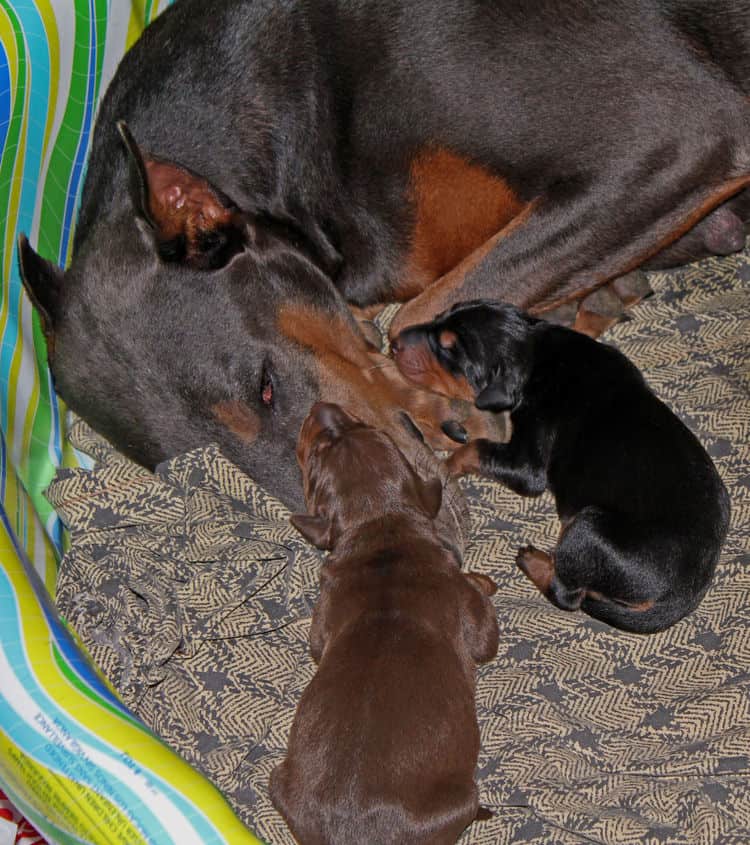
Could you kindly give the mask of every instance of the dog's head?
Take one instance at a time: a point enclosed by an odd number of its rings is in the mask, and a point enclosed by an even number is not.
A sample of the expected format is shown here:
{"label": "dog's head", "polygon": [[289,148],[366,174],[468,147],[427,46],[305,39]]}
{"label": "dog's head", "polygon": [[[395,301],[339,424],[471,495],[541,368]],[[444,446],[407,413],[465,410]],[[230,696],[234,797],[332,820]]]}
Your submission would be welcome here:
{"label": "dog's head", "polygon": [[368,426],[333,403],[316,403],[303,424],[298,443],[297,455],[303,474],[308,513],[292,516],[292,523],[310,542],[322,549],[332,549],[343,532],[384,515],[405,513],[435,519],[441,507],[443,486],[439,479],[424,480],[418,475],[392,440],[386,433]]}
{"label": "dog's head", "polygon": [[522,397],[524,386],[530,374],[533,357],[532,329],[539,321],[513,306],[486,301],[476,301],[459,304],[440,315],[433,322],[405,329],[393,343],[393,353],[399,370],[410,380],[423,387],[451,396],[474,399],[477,408],[496,412],[513,410]]}
{"label": "dog's head", "polygon": [[341,402],[367,422],[386,429],[405,442],[414,435],[403,426],[403,411],[434,447],[450,448],[451,442],[440,430],[440,421],[456,416],[445,398],[414,390],[391,362],[369,346],[334,282],[341,259],[334,244],[316,222],[286,213],[241,209],[222,190],[184,166],[141,151],[123,123],[118,126],[121,143],[100,144],[92,154],[71,267],[65,272],[38,255],[23,236],[18,241],[23,283],[41,318],[56,390],[71,408],[126,454],[149,468],[180,452],[213,442],[272,493],[298,508],[302,499],[294,452],[299,429],[310,406],[320,399]]}

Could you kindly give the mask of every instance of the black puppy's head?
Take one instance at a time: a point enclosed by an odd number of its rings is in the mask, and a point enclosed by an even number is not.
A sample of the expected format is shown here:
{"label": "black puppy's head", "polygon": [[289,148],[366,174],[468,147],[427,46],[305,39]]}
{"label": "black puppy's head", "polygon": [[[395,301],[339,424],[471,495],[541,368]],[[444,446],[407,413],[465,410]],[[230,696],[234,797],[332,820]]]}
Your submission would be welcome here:
{"label": "black puppy's head", "polygon": [[424,387],[453,396],[474,397],[477,408],[499,412],[513,409],[522,398],[523,388],[530,374],[533,358],[532,328],[538,321],[513,306],[481,300],[457,304],[431,322],[406,329],[393,343],[393,353],[399,369],[407,378]]}

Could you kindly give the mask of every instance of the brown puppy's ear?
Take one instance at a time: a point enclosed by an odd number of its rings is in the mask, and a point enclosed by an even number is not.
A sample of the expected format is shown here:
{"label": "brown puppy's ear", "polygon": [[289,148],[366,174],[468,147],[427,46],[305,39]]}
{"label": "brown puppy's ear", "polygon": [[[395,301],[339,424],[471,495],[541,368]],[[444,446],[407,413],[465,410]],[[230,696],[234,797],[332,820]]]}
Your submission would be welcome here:
{"label": "brown puppy's ear", "polygon": [[332,521],[324,517],[306,514],[295,514],[290,517],[291,524],[312,544],[318,548],[324,550],[330,550],[333,546],[333,528]]}
{"label": "brown puppy's ear", "polygon": [[443,485],[439,478],[436,477],[426,481],[419,479],[418,484],[418,493],[421,504],[429,518],[434,519],[437,515],[440,509],[442,503]]}
{"label": "brown puppy's ear", "polygon": [[30,245],[25,235],[21,234],[18,239],[18,256],[20,273],[23,285],[30,300],[40,315],[43,331],[49,342],[53,332],[58,315],[60,294],[62,289],[64,271],[60,268],[38,255]]}
{"label": "brown puppy's ear", "polygon": [[166,261],[185,261],[201,269],[214,269],[222,266],[244,246],[246,219],[234,203],[205,179],[174,162],[144,153],[138,146],[125,123],[120,120],[116,126],[127,150],[129,173],[129,189],[136,213],[146,222],[153,232],[158,253]]}

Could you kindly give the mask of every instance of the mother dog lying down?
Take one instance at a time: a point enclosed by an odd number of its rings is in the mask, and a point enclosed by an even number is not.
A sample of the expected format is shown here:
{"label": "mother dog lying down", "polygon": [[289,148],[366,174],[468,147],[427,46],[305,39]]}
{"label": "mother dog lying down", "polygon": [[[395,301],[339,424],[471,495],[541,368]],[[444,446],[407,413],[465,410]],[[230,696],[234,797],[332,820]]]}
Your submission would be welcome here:
{"label": "mother dog lying down", "polygon": [[[573,304],[610,281],[604,324],[639,293],[617,281],[638,266],[740,248],[750,169],[750,7],[739,0],[636,0],[608,3],[580,0],[528,4],[507,0],[287,0],[178,0],[144,34],[122,62],[102,103],[95,131],[70,268],[64,274],[19,240],[23,281],[42,318],[58,392],[72,408],[128,455],[147,465],[212,440],[261,483],[294,507],[303,504],[293,448],[303,417],[315,399],[339,401],[365,420],[403,439],[400,411],[406,411],[434,445],[446,445],[438,424],[453,413],[444,400],[408,390],[397,373],[372,356],[347,306],[406,301],[393,330],[430,318],[457,300],[489,296],[545,313]],[[578,326],[594,332],[604,323],[588,320],[590,298]]]}

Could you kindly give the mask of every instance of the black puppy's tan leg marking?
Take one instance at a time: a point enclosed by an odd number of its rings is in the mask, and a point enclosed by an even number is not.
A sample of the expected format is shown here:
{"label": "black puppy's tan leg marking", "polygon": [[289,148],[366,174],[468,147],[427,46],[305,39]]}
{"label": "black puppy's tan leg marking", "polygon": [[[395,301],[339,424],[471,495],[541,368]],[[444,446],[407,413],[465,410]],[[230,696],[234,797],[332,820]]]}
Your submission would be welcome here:
{"label": "black puppy's tan leg marking", "polygon": [[555,575],[554,562],[551,555],[529,545],[519,549],[516,559],[516,563],[521,570],[532,582],[543,595],[548,596],[552,581]]}
{"label": "black puppy's tan leg marking", "polygon": [[595,590],[585,590],[584,599],[589,599],[601,602],[610,602],[637,612],[644,612],[654,607],[656,601],[650,600],[639,602],[629,602],[605,595]]}
{"label": "black puppy's tan leg marking", "polygon": [[543,552],[530,545],[519,549],[516,560],[518,566],[521,570],[537,588],[541,594],[557,607],[563,610],[570,611],[579,610],[587,592],[583,589],[569,589],[558,578],[555,569],[554,555]]}

